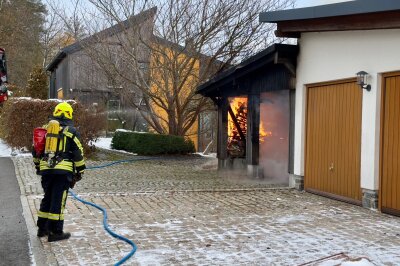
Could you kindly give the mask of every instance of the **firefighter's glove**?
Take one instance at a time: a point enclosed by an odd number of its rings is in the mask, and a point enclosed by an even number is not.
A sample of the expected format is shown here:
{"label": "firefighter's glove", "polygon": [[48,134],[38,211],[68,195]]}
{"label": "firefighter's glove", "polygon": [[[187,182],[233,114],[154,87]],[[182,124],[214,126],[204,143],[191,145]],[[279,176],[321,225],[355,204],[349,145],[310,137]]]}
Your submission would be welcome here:
{"label": "firefighter's glove", "polygon": [[74,176],[75,181],[77,182],[81,180],[82,178],[82,174],[84,173],[76,173]]}
{"label": "firefighter's glove", "polygon": [[77,182],[73,179],[70,183],[69,187],[72,189],[73,189],[76,183]]}
{"label": "firefighter's glove", "polygon": [[81,180],[82,178],[82,173],[75,173],[72,180],[70,184],[70,188],[73,189],[76,183],[77,182]]}

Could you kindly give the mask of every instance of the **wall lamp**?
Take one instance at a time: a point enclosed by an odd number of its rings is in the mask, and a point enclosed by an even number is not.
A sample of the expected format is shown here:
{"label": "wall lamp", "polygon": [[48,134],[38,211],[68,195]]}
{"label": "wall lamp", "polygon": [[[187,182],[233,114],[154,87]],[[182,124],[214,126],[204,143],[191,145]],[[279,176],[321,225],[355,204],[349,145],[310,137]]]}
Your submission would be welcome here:
{"label": "wall lamp", "polygon": [[367,79],[368,73],[364,71],[360,71],[356,74],[357,76],[357,84],[363,89],[367,89],[365,90],[370,91],[371,89],[371,85],[369,84],[367,84]]}

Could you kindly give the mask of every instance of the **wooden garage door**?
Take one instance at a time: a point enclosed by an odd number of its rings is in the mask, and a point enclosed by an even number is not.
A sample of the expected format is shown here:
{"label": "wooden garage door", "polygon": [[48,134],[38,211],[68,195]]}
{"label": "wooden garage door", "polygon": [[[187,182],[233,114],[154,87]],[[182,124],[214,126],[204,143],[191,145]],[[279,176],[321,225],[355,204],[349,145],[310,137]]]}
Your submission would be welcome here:
{"label": "wooden garage door", "polygon": [[381,210],[384,212],[400,215],[400,73],[394,73],[392,74],[388,74],[383,77],[384,82],[383,99],[382,135],[381,162]]}
{"label": "wooden garage door", "polygon": [[356,83],[354,79],[344,81],[319,85],[307,86],[307,116],[306,143],[305,188],[307,191],[338,199],[356,204],[361,204],[360,173],[361,137],[361,121],[362,91]]}

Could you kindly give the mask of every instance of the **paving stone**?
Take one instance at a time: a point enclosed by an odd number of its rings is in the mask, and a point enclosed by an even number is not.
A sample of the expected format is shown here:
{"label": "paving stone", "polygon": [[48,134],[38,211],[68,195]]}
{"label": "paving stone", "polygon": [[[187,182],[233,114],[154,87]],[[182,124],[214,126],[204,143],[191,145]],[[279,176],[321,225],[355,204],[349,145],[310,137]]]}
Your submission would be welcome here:
{"label": "paving stone", "polygon": [[[101,205],[107,209],[111,229],[138,244],[138,252],[125,265],[297,265],[344,252],[350,258],[367,258],[377,265],[400,265],[400,219],[359,207],[290,189],[274,189],[266,182],[240,181],[217,178],[216,170],[202,169],[201,164],[209,164],[209,159],[195,158],[167,159],[153,162],[145,161],[118,165],[86,172],[83,180],[77,184],[76,191],[83,199]],[[115,263],[130,251],[130,246],[109,236],[102,228],[102,213],[95,208],[89,207],[69,197],[67,203],[65,217],[65,229],[73,234],[68,241],[49,243],[43,237],[42,242],[46,251],[54,253],[59,265],[109,265]],[[28,199],[31,212],[34,217],[40,204],[41,195],[40,178],[36,176],[29,158],[16,157],[14,161],[16,170]],[[108,162],[89,162],[88,165],[101,165]]]}

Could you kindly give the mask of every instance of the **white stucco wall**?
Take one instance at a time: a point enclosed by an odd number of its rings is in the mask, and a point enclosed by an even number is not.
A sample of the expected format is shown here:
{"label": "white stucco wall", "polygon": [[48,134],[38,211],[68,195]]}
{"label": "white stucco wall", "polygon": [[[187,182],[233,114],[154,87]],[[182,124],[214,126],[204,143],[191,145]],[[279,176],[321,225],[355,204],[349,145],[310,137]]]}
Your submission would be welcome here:
{"label": "white stucco wall", "polygon": [[379,189],[379,146],[381,87],[381,73],[400,70],[400,29],[393,30],[382,30],[312,33],[303,33],[299,40],[300,52],[298,60],[296,86],[295,146],[294,174],[304,176],[304,171],[306,98],[305,84],[355,77],[358,71],[363,70],[370,74],[369,81],[372,88],[370,92],[363,90],[362,111],[361,167],[361,187],[373,190]]}

